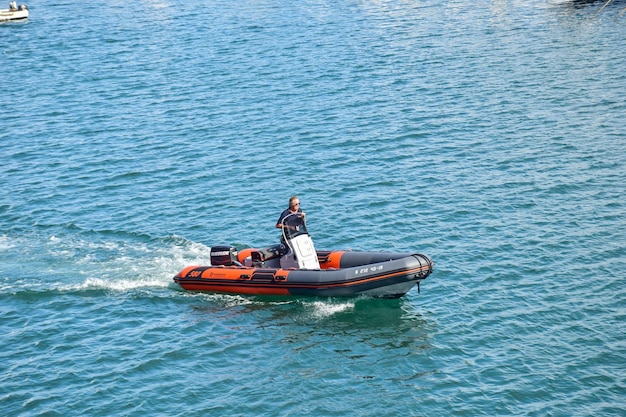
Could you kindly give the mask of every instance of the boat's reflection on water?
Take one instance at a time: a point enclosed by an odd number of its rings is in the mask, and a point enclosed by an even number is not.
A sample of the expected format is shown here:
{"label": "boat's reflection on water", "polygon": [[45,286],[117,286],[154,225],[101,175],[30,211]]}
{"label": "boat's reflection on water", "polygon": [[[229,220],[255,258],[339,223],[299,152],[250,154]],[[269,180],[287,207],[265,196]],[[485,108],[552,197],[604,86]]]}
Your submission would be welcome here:
{"label": "boat's reflection on water", "polygon": [[413,293],[400,299],[379,299],[362,297],[352,298],[307,298],[248,296],[197,293],[192,297],[201,303],[193,303],[192,312],[192,322],[210,321],[221,335],[231,332],[252,334],[257,333],[264,339],[270,332],[272,339],[282,339],[283,345],[298,350],[340,338],[344,338],[340,345],[346,343],[362,343],[367,346],[388,348],[409,347],[413,350],[428,349],[430,336],[433,330],[434,324],[418,303],[412,299]]}

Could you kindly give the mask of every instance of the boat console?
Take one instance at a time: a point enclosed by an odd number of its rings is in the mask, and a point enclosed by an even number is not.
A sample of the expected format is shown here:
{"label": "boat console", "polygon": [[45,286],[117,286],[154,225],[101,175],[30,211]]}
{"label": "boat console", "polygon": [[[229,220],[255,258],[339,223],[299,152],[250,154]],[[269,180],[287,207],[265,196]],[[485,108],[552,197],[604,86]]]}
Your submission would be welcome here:
{"label": "boat console", "polygon": [[307,230],[304,218],[300,213],[294,213],[285,217],[282,222],[283,239],[286,243],[290,251],[281,258],[281,268],[297,267],[299,269],[312,269],[319,270],[320,266],[316,251],[312,240]]}

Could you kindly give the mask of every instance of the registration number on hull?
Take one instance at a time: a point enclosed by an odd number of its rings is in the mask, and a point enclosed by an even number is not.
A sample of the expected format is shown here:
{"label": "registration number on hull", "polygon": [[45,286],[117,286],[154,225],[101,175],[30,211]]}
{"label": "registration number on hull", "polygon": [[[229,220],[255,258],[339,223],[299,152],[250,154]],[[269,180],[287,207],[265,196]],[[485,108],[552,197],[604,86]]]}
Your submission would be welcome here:
{"label": "registration number on hull", "polygon": [[377,265],[379,266],[375,266],[364,268],[356,269],[354,274],[357,275],[365,274],[379,271],[383,270],[383,265]]}

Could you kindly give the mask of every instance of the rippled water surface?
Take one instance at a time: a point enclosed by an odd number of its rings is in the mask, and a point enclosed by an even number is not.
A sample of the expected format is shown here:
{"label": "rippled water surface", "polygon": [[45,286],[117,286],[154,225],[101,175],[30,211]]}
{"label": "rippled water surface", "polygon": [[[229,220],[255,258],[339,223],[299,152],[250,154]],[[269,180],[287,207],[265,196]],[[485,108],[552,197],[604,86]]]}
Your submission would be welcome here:
{"label": "rippled water surface", "polygon": [[[623,416],[626,393],[626,223],[625,219],[626,3],[578,1],[231,1],[47,2],[32,0],[29,21],[0,24],[1,129],[0,134],[0,413],[13,416],[278,415],[434,416],[438,415]],[[278,241],[274,222],[292,194],[299,195],[318,249],[421,251],[435,259],[435,273],[400,300],[350,299],[273,299],[183,292],[171,279],[185,265],[206,263],[211,245],[260,246]]]}

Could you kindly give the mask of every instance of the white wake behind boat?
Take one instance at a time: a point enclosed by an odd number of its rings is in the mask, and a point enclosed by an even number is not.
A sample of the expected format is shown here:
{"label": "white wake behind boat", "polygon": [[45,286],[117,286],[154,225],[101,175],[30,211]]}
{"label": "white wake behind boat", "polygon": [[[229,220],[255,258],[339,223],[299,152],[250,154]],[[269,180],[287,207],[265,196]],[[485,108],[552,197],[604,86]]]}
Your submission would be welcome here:
{"label": "white wake behind boat", "polygon": [[27,5],[19,5],[18,7],[15,1],[11,1],[9,4],[9,9],[0,9],[0,22],[10,21],[15,20],[20,20],[27,19],[29,15],[29,11]]}

